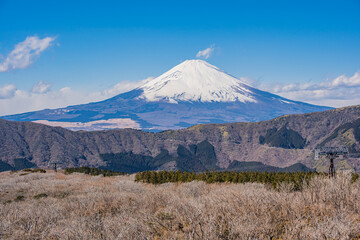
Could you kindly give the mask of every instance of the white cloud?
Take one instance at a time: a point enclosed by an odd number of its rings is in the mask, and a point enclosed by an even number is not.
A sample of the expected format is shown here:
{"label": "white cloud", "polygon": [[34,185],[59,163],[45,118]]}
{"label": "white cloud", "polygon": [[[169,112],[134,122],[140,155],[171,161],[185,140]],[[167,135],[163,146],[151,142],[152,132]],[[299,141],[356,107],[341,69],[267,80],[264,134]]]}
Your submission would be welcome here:
{"label": "white cloud", "polygon": [[9,71],[16,69],[21,69],[26,68],[31,65],[40,54],[42,52],[48,48],[55,39],[51,37],[47,37],[40,39],[36,36],[27,37],[23,42],[18,43],[15,47],[4,60],[4,61],[0,63],[0,72],[4,72]]}
{"label": "white cloud", "polygon": [[17,90],[15,85],[7,85],[3,87],[0,87],[0,116],[40,110],[48,108],[58,108],[67,106],[92,102],[101,101],[112,97],[116,95],[133,89],[154,78],[146,78],[148,79],[137,81],[123,81],[106,90],[93,92],[84,92],[73,89],[69,87],[64,87],[58,90],[50,90],[50,85],[42,82],[35,84],[31,91]]}
{"label": "white cloud", "polygon": [[203,50],[200,50],[196,55],[197,58],[201,58],[201,57],[205,59],[207,59],[211,56],[214,51],[215,44],[214,46],[214,44],[210,46],[210,47]]}
{"label": "white cloud", "polygon": [[40,82],[39,82],[33,86],[31,92],[37,94],[42,94],[46,93],[50,91],[51,84],[42,82],[41,80]]}
{"label": "white cloud", "polygon": [[114,85],[113,87],[104,91],[103,90],[103,95],[108,96],[114,96],[121,93],[129,91],[138,87],[155,78],[151,77],[150,77],[140,81],[126,81],[126,80]]}
{"label": "white cloud", "polygon": [[360,85],[360,72],[356,72],[352,77],[348,77],[344,75],[342,75],[336,78],[332,81],[331,82],[331,86],[334,87],[359,87]]}
{"label": "white cloud", "polygon": [[16,86],[12,84],[8,84],[10,85],[7,85],[0,87],[0,99],[7,99],[12,98],[15,94],[16,90]]}
{"label": "white cloud", "polygon": [[248,77],[239,77],[238,79],[242,82],[246,84],[247,85],[252,86],[256,85],[256,81],[255,81],[252,79]]}
{"label": "white cloud", "polygon": [[353,76],[349,77],[345,75],[342,75],[331,80],[327,80],[319,83],[302,83],[280,84],[273,86],[267,86],[265,85],[259,86],[266,90],[292,100],[303,101],[319,105],[324,105],[336,107],[340,107],[352,105],[356,105],[360,104],[360,72],[356,72]]}

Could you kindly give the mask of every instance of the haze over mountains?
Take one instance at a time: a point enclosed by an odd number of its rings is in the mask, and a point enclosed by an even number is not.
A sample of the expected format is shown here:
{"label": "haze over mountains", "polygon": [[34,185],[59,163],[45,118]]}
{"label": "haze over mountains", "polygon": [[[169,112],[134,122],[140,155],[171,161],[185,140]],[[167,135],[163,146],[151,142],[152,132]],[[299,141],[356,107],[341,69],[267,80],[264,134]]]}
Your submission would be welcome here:
{"label": "haze over mountains", "polygon": [[152,131],[157,131],[189,127],[196,124],[207,123],[250,122],[268,120],[286,114],[304,113],[328,110],[330,107],[317,106],[301,102],[294,101],[266,92],[253,88],[218,68],[202,60],[187,60],[158,77],[143,84],[137,88],[104,101],[55,109],[49,109],[1,117],[6,120],[23,121],[33,121],[53,126],[61,126],[73,130],[99,130],[117,128],[134,128]]}

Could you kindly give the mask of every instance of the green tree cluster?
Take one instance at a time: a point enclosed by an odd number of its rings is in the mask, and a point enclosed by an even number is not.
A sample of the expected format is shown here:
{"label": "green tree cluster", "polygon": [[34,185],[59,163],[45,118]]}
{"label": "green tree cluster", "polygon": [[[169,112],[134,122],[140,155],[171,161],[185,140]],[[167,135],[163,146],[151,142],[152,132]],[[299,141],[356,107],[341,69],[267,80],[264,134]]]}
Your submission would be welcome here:
{"label": "green tree cluster", "polygon": [[176,171],[146,171],[137,173],[135,177],[135,181],[156,184],[160,184],[170,182],[190,182],[195,180],[199,181],[203,181],[207,183],[219,183],[223,182],[238,183],[245,183],[250,182],[268,184],[275,188],[279,186],[280,183],[294,183],[294,190],[299,190],[304,183],[308,183],[313,177],[321,175],[326,177],[326,173],[308,172],[258,172],[252,171],[248,172],[224,171],[221,172],[217,171],[206,171],[201,173]]}
{"label": "green tree cluster", "polygon": [[126,174],[123,172],[118,172],[107,170],[97,168],[83,167],[79,167],[75,168],[66,168],[65,170],[65,174],[71,174],[75,172],[83,173],[91,175],[101,175],[101,173],[104,177],[111,176],[115,176],[122,175]]}

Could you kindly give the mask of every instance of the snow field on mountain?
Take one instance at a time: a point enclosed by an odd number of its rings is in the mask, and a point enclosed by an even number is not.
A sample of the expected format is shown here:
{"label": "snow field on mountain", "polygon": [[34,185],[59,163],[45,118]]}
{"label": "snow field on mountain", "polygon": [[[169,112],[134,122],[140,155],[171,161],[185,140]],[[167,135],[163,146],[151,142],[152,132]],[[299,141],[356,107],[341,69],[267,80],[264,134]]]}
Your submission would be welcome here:
{"label": "snow field on mountain", "polygon": [[249,87],[238,79],[228,74],[216,67],[202,60],[187,60],[158,77],[146,83],[138,89],[143,89],[143,94],[138,98],[150,101],[169,100],[167,101],[174,103],[181,101],[219,102],[230,102],[239,101],[244,103],[247,102],[257,102],[256,97]]}

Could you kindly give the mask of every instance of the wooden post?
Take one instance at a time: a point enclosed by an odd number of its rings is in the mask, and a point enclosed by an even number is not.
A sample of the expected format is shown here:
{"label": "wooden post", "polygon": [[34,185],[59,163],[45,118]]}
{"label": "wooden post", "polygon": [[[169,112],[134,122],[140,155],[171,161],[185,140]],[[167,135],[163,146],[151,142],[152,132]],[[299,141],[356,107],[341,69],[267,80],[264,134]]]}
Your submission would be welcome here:
{"label": "wooden post", "polygon": [[335,171],[334,162],[334,158],[333,154],[329,154],[330,163],[329,170],[329,174],[328,172],[329,178],[334,178],[335,176]]}

